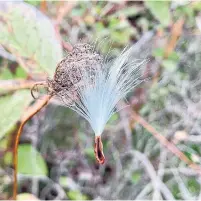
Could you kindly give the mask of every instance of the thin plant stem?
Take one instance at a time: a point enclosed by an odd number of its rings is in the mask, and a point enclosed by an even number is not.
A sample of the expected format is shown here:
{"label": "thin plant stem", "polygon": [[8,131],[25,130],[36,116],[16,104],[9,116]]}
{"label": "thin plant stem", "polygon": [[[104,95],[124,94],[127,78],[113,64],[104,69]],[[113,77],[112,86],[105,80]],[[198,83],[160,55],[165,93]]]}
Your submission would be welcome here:
{"label": "thin plant stem", "polygon": [[16,200],[17,196],[17,192],[18,186],[17,177],[18,159],[18,149],[19,141],[23,128],[27,121],[43,108],[46,104],[47,105],[52,96],[48,95],[41,99],[37,100],[35,104],[33,106],[29,107],[27,111],[22,118],[21,121],[16,137],[14,145],[13,156],[14,175],[13,190],[13,199]]}
{"label": "thin plant stem", "polygon": [[181,151],[172,143],[165,138],[164,136],[159,133],[147,122],[138,114],[134,111],[132,111],[131,118],[135,120],[135,121],[141,125],[148,131],[164,146],[181,160],[187,164],[190,168],[194,169],[197,173],[201,175],[201,167],[197,164],[193,162]]}
{"label": "thin plant stem", "polygon": [[[173,52],[182,33],[183,27],[185,20],[186,19],[181,18],[177,20],[175,24],[174,23],[172,27],[170,39],[168,40],[165,48],[165,52],[163,58],[163,59],[167,59],[172,52]],[[153,79],[153,84],[157,83],[162,70],[161,66],[160,66],[156,74]]]}

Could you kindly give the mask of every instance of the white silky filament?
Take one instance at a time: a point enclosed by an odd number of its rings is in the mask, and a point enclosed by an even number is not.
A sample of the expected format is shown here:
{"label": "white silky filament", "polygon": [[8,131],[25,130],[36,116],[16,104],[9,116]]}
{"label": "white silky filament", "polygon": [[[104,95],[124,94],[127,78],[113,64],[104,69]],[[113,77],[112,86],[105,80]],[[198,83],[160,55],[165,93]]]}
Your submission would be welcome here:
{"label": "white silky filament", "polygon": [[143,72],[142,72],[144,64],[147,63],[147,59],[143,60],[132,59],[132,52],[134,47],[131,47],[124,50],[119,57],[111,62],[103,63],[101,68],[95,72],[93,70],[89,70],[82,74],[82,84],[79,86],[77,86],[77,92],[79,97],[72,105],[68,106],[86,119],[90,124],[95,133],[96,136],[100,136],[102,133],[107,122],[110,118],[116,111],[116,106],[118,102],[122,99],[126,97],[127,93],[129,92],[143,81]]}

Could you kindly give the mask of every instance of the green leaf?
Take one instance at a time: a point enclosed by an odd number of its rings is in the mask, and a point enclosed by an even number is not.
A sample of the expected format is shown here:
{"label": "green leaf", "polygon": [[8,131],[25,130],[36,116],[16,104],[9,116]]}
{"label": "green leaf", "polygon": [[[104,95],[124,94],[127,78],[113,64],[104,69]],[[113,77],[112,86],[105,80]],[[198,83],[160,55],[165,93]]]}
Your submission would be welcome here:
{"label": "green leaf", "polygon": [[166,1],[150,1],[146,0],[145,3],[146,6],[151,12],[154,16],[163,26],[167,26],[169,25],[171,21],[171,17],[170,8],[169,9],[170,2]]}
{"label": "green leaf", "polygon": [[22,78],[20,79],[24,78],[24,80],[27,76],[27,74],[22,67],[18,66],[15,73],[12,73],[8,67],[6,67],[2,69],[1,68],[0,75],[0,79],[5,80],[9,80],[17,78],[17,79]]}
{"label": "green leaf", "polygon": [[13,156],[11,152],[7,152],[4,156],[4,161],[5,165],[9,165],[7,166],[12,165],[13,159],[12,161]]}
{"label": "green leaf", "polygon": [[179,56],[178,56],[177,52],[174,51],[172,52],[168,55],[168,59],[176,62],[177,61],[179,60]]}
{"label": "green leaf", "polygon": [[72,17],[79,16],[83,16],[83,15],[86,10],[86,8],[82,7],[76,7],[71,11],[71,15]]}
{"label": "green leaf", "polygon": [[23,1],[34,6],[39,6],[41,4],[41,0],[25,0]]}
{"label": "green leaf", "polygon": [[140,11],[142,9],[134,6],[130,6],[132,7],[127,7],[120,10],[116,12],[113,12],[115,13],[110,15],[113,17],[119,17],[119,15],[124,15],[128,17],[128,16],[132,16],[137,15]]}
{"label": "green leaf", "polygon": [[67,191],[67,196],[68,196],[70,200],[86,200],[89,198],[87,196],[82,194],[78,191],[69,191],[68,193]]}
{"label": "green leaf", "polygon": [[16,2],[18,3],[10,2],[0,3],[0,16],[3,20],[0,23],[0,44],[2,44],[14,54],[23,57],[32,61],[31,67],[35,66],[34,67],[33,72],[47,72],[50,76],[54,73],[57,63],[62,59],[62,49],[60,44],[56,36],[55,30],[51,22],[47,17],[34,7],[30,5],[23,2]]}
{"label": "green leaf", "polygon": [[163,58],[164,56],[165,51],[164,48],[158,48],[154,49],[152,54],[154,57]]}
{"label": "green leaf", "polygon": [[191,178],[193,179],[189,179],[187,183],[188,188],[191,193],[195,193],[198,194],[200,189],[200,184],[195,180],[197,179]]}
{"label": "green leaf", "polygon": [[68,178],[64,176],[61,176],[59,180],[59,184],[63,187],[67,187]]}
{"label": "green leaf", "polygon": [[163,60],[162,64],[164,68],[170,72],[174,72],[176,70],[177,64],[175,61],[171,60]]}
{"label": "green leaf", "polygon": [[36,198],[33,194],[26,193],[22,193],[17,195],[17,200],[24,201],[29,200],[33,200],[34,201],[34,200],[38,201],[40,200]]}
{"label": "green leaf", "polygon": [[86,155],[87,156],[94,161],[94,159],[95,161],[94,152],[93,148],[86,148],[85,147],[84,152]]}
{"label": "green leaf", "polygon": [[169,92],[168,89],[169,88],[163,87],[162,87],[158,89],[158,94],[162,97],[163,96],[167,96]]}
{"label": "green leaf", "polygon": [[182,200],[181,199],[180,191],[177,184],[173,184],[173,186],[171,186],[171,191],[176,199],[178,200]]}
{"label": "green leaf", "polygon": [[[163,58],[165,55],[165,49],[163,48],[155,48],[153,51],[152,55],[155,57],[159,58]],[[172,52],[168,55],[168,60],[172,60],[177,61],[179,60],[179,56],[178,56],[177,52],[174,51]]]}
{"label": "green leaf", "polygon": [[192,5],[192,8],[196,11],[201,11],[201,2],[200,1],[196,1],[198,2],[194,2]]}
{"label": "green leaf", "polygon": [[119,118],[119,117],[118,113],[116,113],[112,115],[108,121],[107,124],[111,124],[118,120]]}
{"label": "green leaf", "polygon": [[17,78],[26,78],[27,76],[27,74],[22,67],[18,66],[16,70],[15,78],[16,77]]}
{"label": "green leaf", "polygon": [[18,173],[31,175],[34,176],[47,176],[48,172],[47,166],[43,158],[39,152],[30,144],[23,144],[18,146]]}
{"label": "green leaf", "polygon": [[141,177],[141,174],[138,170],[136,173],[135,171],[132,175],[132,179],[131,177],[132,181],[133,182],[131,183],[136,184],[140,181]]}
{"label": "green leaf", "polygon": [[12,95],[7,96],[3,97],[0,98],[0,109],[1,113],[0,118],[0,139],[8,132],[10,131],[23,114],[24,110],[29,104],[32,99],[31,95],[29,90],[22,90],[16,92]]}
{"label": "green leaf", "polygon": [[13,75],[9,69],[7,68],[3,68],[0,73],[0,79],[5,80],[13,79]]}

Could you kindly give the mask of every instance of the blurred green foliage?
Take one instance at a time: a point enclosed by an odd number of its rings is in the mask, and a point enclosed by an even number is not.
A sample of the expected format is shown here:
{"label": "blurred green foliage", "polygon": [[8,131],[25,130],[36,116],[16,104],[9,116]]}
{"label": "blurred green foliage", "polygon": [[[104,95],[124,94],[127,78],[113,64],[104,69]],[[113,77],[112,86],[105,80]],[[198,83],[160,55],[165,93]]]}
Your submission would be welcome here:
{"label": "blurred green foliage", "polygon": [[69,191],[67,194],[68,198],[71,200],[88,200],[88,197],[87,196],[82,194],[78,191]]}
{"label": "blurred green foliage", "polygon": [[54,72],[55,67],[60,59],[62,58],[62,53],[61,46],[58,41],[55,33],[54,28],[49,19],[33,7],[32,6],[21,3],[13,5],[8,3],[5,10],[0,12],[1,16],[5,23],[0,23],[1,30],[0,37],[0,43],[8,49],[12,53],[17,56],[23,57],[35,61],[35,66],[30,69],[26,69],[32,71],[32,73],[37,72],[43,72],[47,73],[52,76]]}
{"label": "blurred green foliage", "polygon": [[[169,37],[171,28],[174,22],[181,18],[185,19],[182,36],[200,33],[196,20],[200,17],[201,7],[201,2],[154,1],[134,2],[123,2],[85,1],[77,2],[72,9],[64,16],[62,21],[58,26],[55,21],[60,13],[62,7],[69,2],[54,2],[48,1],[44,14],[40,11],[42,1],[27,1],[13,5],[5,3],[0,5],[0,43],[6,52],[14,57],[16,61],[11,61],[7,58],[0,57],[0,81],[25,79],[40,80],[40,75],[52,77],[58,61],[62,58],[63,50],[60,39],[74,43],[79,42],[80,38],[86,39],[90,42],[97,40],[102,42],[99,48],[101,52],[107,53],[110,49],[112,56],[116,55],[127,45],[138,41],[146,32],[162,33],[162,38]],[[81,119],[61,107],[56,106],[48,108],[44,116],[38,119],[43,124],[37,133],[39,140],[36,147],[30,144],[30,139],[22,141],[18,151],[18,171],[21,175],[40,176],[54,180],[64,189],[68,200],[85,200],[98,197],[101,188],[112,189],[105,198],[111,198],[113,192],[118,190],[119,186],[123,186],[116,198],[128,199],[130,194],[136,191],[137,196],[148,181],[148,175],[143,169],[140,162],[133,158],[134,162],[128,159],[124,161],[123,156],[125,150],[137,150],[146,155],[150,160],[156,170],[159,166],[163,149],[158,142],[149,132],[137,125],[131,131],[131,148],[125,143],[128,139],[130,126],[126,124],[118,114],[114,114],[108,123],[103,141],[104,147],[108,160],[106,165],[98,169],[95,163],[91,131]],[[172,104],[177,107],[185,101],[182,95],[190,93],[185,91],[186,87],[181,84],[191,85],[190,79],[196,80],[193,71],[198,75],[200,63],[196,63],[194,57],[199,48],[189,48],[193,41],[181,45],[177,48],[165,59],[166,48],[163,42],[155,47],[155,41],[150,55],[156,63],[149,62],[152,68],[158,65],[161,70],[158,82],[149,86],[144,86],[147,95],[146,100],[139,111],[140,115],[147,119],[152,126],[170,139],[174,138],[174,133],[178,130],[186,129],[191,136],[190,123],[184,123],[183,127],[173,127],[175,121],[183,121],[182,117],[175,117],[167,108]],[[1,167],[12,166],[11,150],[7,151],[7,144],[10,144],[10,136],[16,128],[16,124],[20,119],[26,109],[33,101],[29,90],[19,90],[0,96],[0,109],[1,113],[0,124],[0,152],[5,153]],[[200,184],[195,176],[180,175],[181,180],[177,181],[176,177],[172,172],[163,177],[164,182],[172,193],[175,199],[184,199],[182,191],[184,188],[193,199],[200,194]],[[194,144],[187,141],[179,141],[176,145],[194,162],[200,164],[201,149],[199,144]],[[169,168],[179,168],[184,166],[180,161],[168,153],[167,160],[160,162],[166,165],[164,171]],[[92,173],[92,178],[97,175],[101,176],[96,184],[85,181],[79,182],[79,173],[88,172]],[[53,148],[66,152],[68,164],[64,164],[65,168],[60,166],[63,161],[54,161],[62,156],[57,154],[52,156]],[[50,175],[52,167],[58,171],[59,180]],[[75,189],[69,189],[71,179],[80,187]],[[48,160],[39,148],[45,149],[46,153],[54,162]],[[87,189],[94,189],[97,196],[90,194]],[[52,141],[55,147],[48,148]],[[137,98],[137,92],[130,95]],[[153,198],[150,192],[146,198]],[[6,89],[0,89],[0,92],[6,92]],[[75,153],[74,159],[69,157]],[[196,106],[196,100],[191,104]],[[21,193],[20,201],[24,199]],[[83,190],[86,183],[87,190]],[[2,178],[1,183],[6,183]],[[171,102],[178,98],[177,102]],[[56,26],[59,30],[54,31]],[[32,127],[28,125],[27,130]],[[187,64],[186,60],[192,63]],[[66,151],[73,150],[73,153]],[[66,173],[62,168],[67,169]],[[197,39],[193,35],[193,40]],[[25,130],[24,134],[29,133]],[[133,166],[134,170],[130,171]]]}
{"label": "blurred green foliage", "polygon": [[0,121],[0,129],[1,127],[0,134],[0,140],[7,132],[11,131],[17,122],[21,117],[23,113],[25,108],[29,105],[32,98],[30,94],[29,90],[25,90],[21,91],[18,91],[16,92],[12,95],[0,98],[0,109],[2,117]]}
{"label": "blurred green foliage", "polygon": [[18,173],[34,176],[46,176],[48,175],[48,171],[46,163],[41,155],[32,145],[28,144],[23,144],[18,146]]}
{"label": "blurred green foliage", "polygon": [[171,20],[170,3],[169,1],[152,1],[147,0],[145,1],[145,5],[146,5],[148,9],[150,9],[151,12],[157,20],[159,20],[162,25],[164,26],[168,26],[170,24]]}

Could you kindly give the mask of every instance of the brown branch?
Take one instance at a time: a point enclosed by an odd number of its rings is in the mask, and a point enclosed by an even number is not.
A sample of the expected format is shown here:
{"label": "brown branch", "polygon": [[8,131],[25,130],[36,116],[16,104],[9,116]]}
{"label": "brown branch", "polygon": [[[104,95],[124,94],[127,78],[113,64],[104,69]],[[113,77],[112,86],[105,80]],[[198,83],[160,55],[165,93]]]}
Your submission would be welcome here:
{"label": "brown branch", "polygon": [[60,42],[61,40],[61,46],[62,44],[63,48],[70,52],[71,50],[72,52],[72,45],[70,43],[63,41],[62,37],[61,37],[59,25],[62,23],[63,19],[67,14],[71,12],[72,9],[76,6],[77,2],[65,2],[64,5],[62,1],[62,3],[59,7],[57,13],[58,13],[55,23],[55,28],[56,34],[59,40]]}
{"label": "brown branch", "polygon": [[189,165],[189,167],[195,170],[200,174],[201,174],[201,167],[198,165],[194,163],[182,152],[172,143],[165,138],[164,136],[159,133],[147,122],[139,115],[135,112],[133,111],[131,115],[132,119],[133,119],[141,125],[155,137],[158,141],[175,155],[181,160],[185,162],[185,163]]}
{"label": "brown branch", "polygon": [[20,123],[18,131],[16,137],[14,145],[14,149],[13,151],[14,155],[13,156],[14,174],[13,191],[13,199],[16,200],[17,196],[17,191],[18,187],[17,182],[17,170],[18,166],[17,165],[18,161],[18,157],[17,153],[19,141],[23,128],[27,121],[43,108],[46,104],[47,105],[52,96],[48,95],[41,99],[37,100],[34,105],[29,107],[22,117]]}
{"label": "brown branch", "polygon": [[44,13],[45,15],[47,12],[47,4],[46,0],[42,0],[40,4],[40,11]]}
{"label": "brown branch", "polygon": [[108,16],[114,14],[114,13],[119,11],[120,10],[124,9],[126,6],[126,2],[121,2],[121,4],[112,4],[112,3],[110,4],[106,4],[106,5],[102,10],[101,18],[103,16]]}
{"label": "brown branch", "polygon": [[30,80],[25,80],[21,79],[17,80],[17,79],[15,80],[0,80],[0,89],[2,89],[8,91],[13,91],[21,89],[29,89],[33,87],[33,85],[37,82]]}
{"label": "brown branch", "polygon": [[62,40],[61,42],[64,49],[70,52],[71,52],[73,48],[71,44]]}
{"label": "brown branch", "polygon": [[164,58],[166,58],[172,53],[175,48],[176,45],[179,38],[182,33],[182,31],[184,23],[184,19],[182,18],[183,19],[179,19],[173,26],[171,32],[171,37],[166,46],[165,55],[164,53]]}
{"label": "brown branch", "polygon": [[34,80],[36,78],[40,80],[42,80],[46,79],[46,75],[45,77],[44,73],[40,72],[38,73],[34,72],[32,67],[30,67],[34,64],[32,63],[39,65],[34,59],[35,58],[27,59],[26,57],[26,59],[20,56],[20,55],[15,49],[10,47],[11,46],[6,46],[5,48],[3,45],[3,47],[14,55],[17,63],[20,64],[20,65],[25,71],[28,75],[28,77],[33,79]]}
{"label": "brown branch", "polygon": [[[165,52],[163,58],[163,59],[167,59],[170,54],[174,51],[176,45],[179,38],[182,33],[184,23],[184,19],[183,18],[179,19],[175,24],[174,23],[172,27],[170,39],[168,40],[165,48]],[[161,66],[160,66],[158,71],[154,77],[153,80],[153,84],[155,84],[157,82],[162,70]],[[161,31],[160,29],[158,34],[161,35],[160,31]]]}
{"label": "brown branch", "polygon": [[77,3],[76,1],[71,1],[73,2],[65,2],[65,3],[60,5],[60,8],[59,6],[57,13],[58,11],[58,14],[56,20],[56,24],[61,24],[63,20],[63,19],[67,14],[71,12],[71,11],[75,6]]}
{"label": "brown branch", "polygon": [[61,36],[60,31],[58,24],[57,25],[56,23],[55,28],[56,35],[61,44],[63,48],[69,52],[71,52],[73,48],[71,44],[65,41],[64,42]]}

